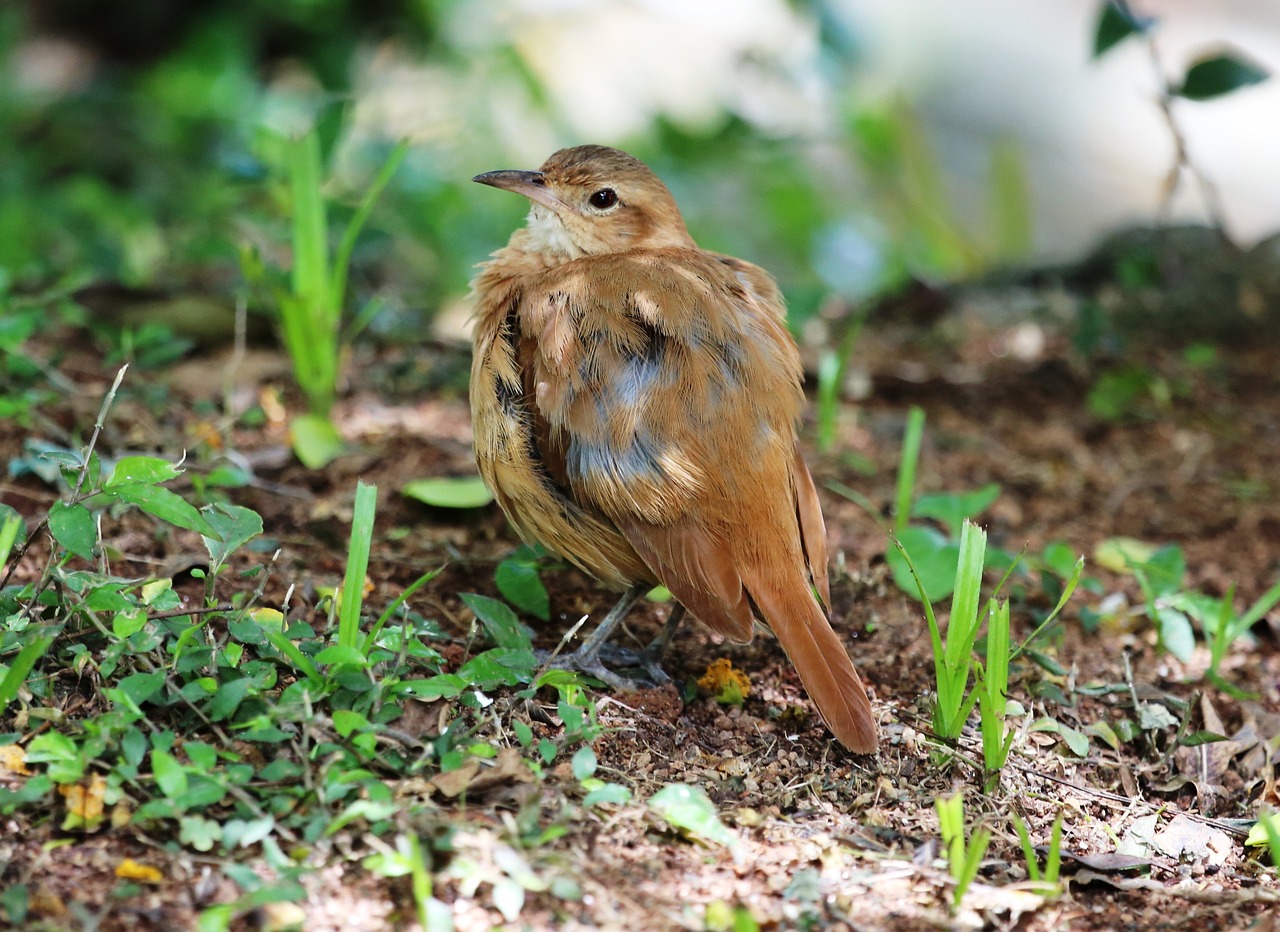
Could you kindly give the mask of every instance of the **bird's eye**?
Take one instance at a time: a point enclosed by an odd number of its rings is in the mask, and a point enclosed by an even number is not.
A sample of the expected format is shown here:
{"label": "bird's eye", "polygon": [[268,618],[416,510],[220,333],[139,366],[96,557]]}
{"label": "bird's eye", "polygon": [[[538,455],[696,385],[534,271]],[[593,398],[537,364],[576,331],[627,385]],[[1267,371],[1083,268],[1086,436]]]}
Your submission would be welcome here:
{"label": "bird's eye", "polygon": [[591,206],[597,209],[604,210],[613,206],[617,203],[618,199],[616,192],[610,188],[603,188],[592,193],[589,198],[589,202]]}

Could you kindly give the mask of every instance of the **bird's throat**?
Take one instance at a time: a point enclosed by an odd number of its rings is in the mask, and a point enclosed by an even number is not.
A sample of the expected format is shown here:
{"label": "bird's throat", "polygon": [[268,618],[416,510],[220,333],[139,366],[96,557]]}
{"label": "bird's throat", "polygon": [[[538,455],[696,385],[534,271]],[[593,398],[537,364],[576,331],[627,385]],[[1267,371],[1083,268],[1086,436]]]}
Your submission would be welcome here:
{"label": "bird's throat", "polygon": [[526,248],[556,262],[570,261],[582,257],[586,253],[575,245],[563,222],[555,212],[540,204],[535,203],[531,207],[526,223],[527,238]]}

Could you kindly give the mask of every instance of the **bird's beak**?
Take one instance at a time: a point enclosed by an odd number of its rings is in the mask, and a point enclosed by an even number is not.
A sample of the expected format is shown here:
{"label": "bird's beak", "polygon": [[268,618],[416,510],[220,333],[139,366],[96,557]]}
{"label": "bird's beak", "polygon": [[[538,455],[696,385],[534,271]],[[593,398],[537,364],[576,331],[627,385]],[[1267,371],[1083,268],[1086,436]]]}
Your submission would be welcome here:
{"label": "bird's beak", "polygon": [[498,170],[480,174],[471,179],[475,182],[514,192],[525,196],[531,200],[556,210],[565,206],[546,185],[545,176],[540,171],[517,170]]}

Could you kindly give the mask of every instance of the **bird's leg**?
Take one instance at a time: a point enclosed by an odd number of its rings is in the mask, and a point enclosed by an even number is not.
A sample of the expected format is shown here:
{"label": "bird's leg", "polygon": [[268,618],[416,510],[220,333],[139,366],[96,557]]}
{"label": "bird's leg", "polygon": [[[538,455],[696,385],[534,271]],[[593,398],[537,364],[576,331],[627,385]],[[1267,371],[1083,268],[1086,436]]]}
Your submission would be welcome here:
{"label": "bird's leg", "polygon": [[656,683],[662,684],[670,681],[670,676],[662,669],[662,662],[667,648],[673,636],[680,626],[686,611],[682,604],[675,603],[661,631],[639,655],[640,665]]}
{"label": "bird's leg", "polygon": [[[571,654],[559,657],[554,662],[555,666],[568,667],[597,678],[616,689],[636,689],[639,684],[608,669],[602,658],[602,653],[620,666],[639,666],[658,684],[669,682],[669,677],[661,670],[660,662],[671,633],[666,629],[643,652],[637,653],[626,648],[607,646],[608,640],[633,606],[652,587],[647,582],[634,585],[624,593],[589,637]],[[684,611],[677,606],[666,626],[670,629]]]}

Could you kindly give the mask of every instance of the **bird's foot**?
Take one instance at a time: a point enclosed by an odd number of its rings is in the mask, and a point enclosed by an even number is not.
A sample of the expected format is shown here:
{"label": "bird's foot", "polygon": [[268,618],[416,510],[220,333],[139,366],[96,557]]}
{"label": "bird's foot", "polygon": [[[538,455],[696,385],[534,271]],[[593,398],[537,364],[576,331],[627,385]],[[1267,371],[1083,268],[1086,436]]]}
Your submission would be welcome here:
{"label": "bird's foot", "polygon": [[[614,689],[621,691],[632,691],[661,686],[671,682],[671,678],[661,667],[662,650],[655,650],[655,643],[640,651],[616,645],[604,644],[593,650],[583,648],[568,654],[561,654],[552,659],[550,665],[557,668],[574,670],[598,679]],[[643,675],[633,678],[614,671],[634,671]]]}

